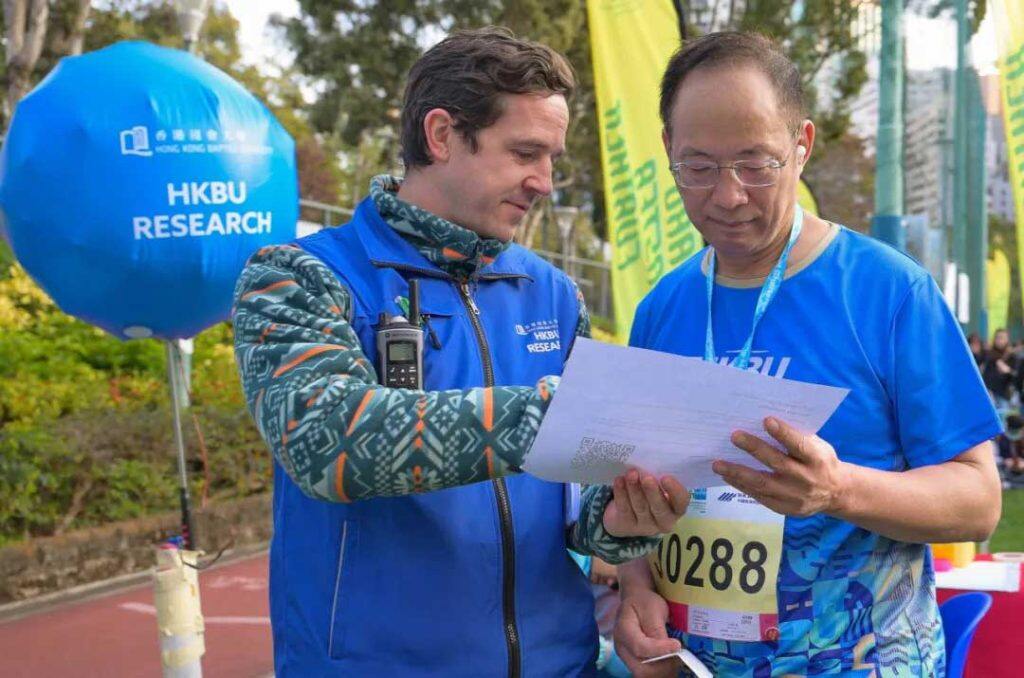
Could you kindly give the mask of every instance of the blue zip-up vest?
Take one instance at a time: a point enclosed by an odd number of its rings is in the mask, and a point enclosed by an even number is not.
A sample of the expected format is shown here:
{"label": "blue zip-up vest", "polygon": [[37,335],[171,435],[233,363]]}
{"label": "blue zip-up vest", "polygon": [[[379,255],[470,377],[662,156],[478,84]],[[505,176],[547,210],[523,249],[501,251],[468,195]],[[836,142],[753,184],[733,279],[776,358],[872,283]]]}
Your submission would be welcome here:
{"label": "blue zip-up vest", "polygon": [[[523,475],[420,495],[335,504],[307,498],[280,467],[275,464],[274,515],[270,584],[276,672],[277,676],[592,676],[598,649],[592,597],[587,580],[567,553],[565,536],[567,503],[564,486]],[[421,310],[428,318],[424,360],[425,389],[436,390],[484,386],[490,371],[494,385],[532,385],[544,375],[560,374],[579,319],[574,288],[564,274],[521,247],[511,245],[464,290],[384,222],[370,199],[362,201],[349,224],[299,240],[298,245],[324,262],[353,295],[353,325],[369,360],[376,362],[374,327],[380,312],[401,313],[395,297],[408,297],[408,279],[420,279]],[[450,432],[451,445],[473,444]]]}

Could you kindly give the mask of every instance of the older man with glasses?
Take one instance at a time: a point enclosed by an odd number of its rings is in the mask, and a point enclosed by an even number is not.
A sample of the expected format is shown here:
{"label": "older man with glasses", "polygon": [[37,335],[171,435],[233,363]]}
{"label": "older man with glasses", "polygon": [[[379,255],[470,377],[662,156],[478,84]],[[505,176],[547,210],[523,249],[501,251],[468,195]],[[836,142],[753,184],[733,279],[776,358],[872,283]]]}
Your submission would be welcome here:
{"label": "older man with glasses", "polygon": [[719,33],[689,42],[672,57],[662,80],[661,103],[664,145],[687,212],[709,246],[663,279],[638,308],[631,345],[693,356],[768,375],[847,388],[851,392],[817,436],[806,434],[773,417],[764,422],[765,431],[735,431],[732,442],[770,470],[719,461],[713,465],[724,487],[694,489],[689,509],[655,556],[620,567],[623,601],[616,632],[617,649],[637,676],[675,674],[675,659],[641,665],[641,659],[678,650],[680,641],[718,676],[838,675],[851,676],[940,676],[945,674],[942,629],[934,595],[934,576],[927,542],[982,540],[991,534],[1000,516],[1000,487],[990,441],[1001,429],[959,327],[927,272],[903,254],[867,237],[803,212],[796,201],[798,179],[814,145],[815,127],[806,115],[798,69],[767,38],[747,33]]}

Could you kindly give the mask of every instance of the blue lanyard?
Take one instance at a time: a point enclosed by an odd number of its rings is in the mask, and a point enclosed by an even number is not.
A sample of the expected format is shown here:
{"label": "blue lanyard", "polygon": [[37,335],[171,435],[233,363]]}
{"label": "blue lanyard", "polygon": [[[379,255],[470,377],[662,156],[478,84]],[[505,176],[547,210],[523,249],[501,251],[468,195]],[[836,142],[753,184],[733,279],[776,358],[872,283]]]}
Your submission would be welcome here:
{"label": "blue lanyard", "polygon": [[[780,288],[784,275],[789,255],[802,230],[803,220],[803,212],[800,206],[796,205],[789,240],[777,263],[764,282],[756,304],[750,334],[736,359],[731,365],[746,370],[750,362],[754,333],[768,306]],[[715,272],[715,253],[712,247],[706,277],[707,307],[707,320],[704,359],[709,362],[715,362],[712,307]]]}

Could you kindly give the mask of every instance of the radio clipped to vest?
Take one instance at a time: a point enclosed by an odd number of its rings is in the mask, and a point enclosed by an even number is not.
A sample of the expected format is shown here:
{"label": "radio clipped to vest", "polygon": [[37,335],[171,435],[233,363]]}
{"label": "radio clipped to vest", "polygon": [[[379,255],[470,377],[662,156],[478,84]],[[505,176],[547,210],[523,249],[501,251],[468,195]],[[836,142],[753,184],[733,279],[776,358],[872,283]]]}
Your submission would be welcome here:
{"label": "radio clipped to vest", "polygon": [[421,319],[419,308],[419,281],[414,279],[409,281],[409,318],[381,313],[376,331],[377,364],[379,378],[383,386],[396,388],[423,390],[423,330],[420,325]]}

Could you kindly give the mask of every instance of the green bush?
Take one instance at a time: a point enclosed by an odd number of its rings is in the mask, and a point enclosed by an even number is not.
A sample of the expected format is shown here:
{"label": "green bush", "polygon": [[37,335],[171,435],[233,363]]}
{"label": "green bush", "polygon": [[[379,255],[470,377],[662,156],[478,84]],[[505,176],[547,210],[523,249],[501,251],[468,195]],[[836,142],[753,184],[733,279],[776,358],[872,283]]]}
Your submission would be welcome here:
{"label": "green bush", "polygon": [[[52,535],[70,529],[174,510],[178,507],[178,474],[170,408],[160,408],[110,408],[79,413],[51,421],[46,431],[23,424],[7,426],[0,433],[0,543],[26,537]],[[241,497],[269,490],[272,460],[245,410],[215,406],[198,406],[185,412],[184,425],[191,493],[197,506],[205,495],[212,499]],[[194,421],[198,421],[207,452],[205,466]]]}
{"label": "green bush", "polygon": [[75,477],[78,472],[79,462],[58,437],[37,429],[6,428],[0,436],[0,543],[37,534],[53,534],[66,505],[70,506]]}
{"label": "green bush", "polygon": [[[3,265],[5,252],[0,246],[0,544],[32,536],[53,535],[70,529],[177,509],[178,478],[163,344],[153,340],[122,342],[89,325],[63,314],[16,264]],[[212,498],[239,497],[268,490],[272,461],[247,413],[232,354],[230,325],[223,322],[196,337],[192,376],[192,404],[183,419],[192,494],[197,504],[205,494]],[[196,421],[206,444],[201,446]],[[207,465],[202,461],[205,446]]]}

